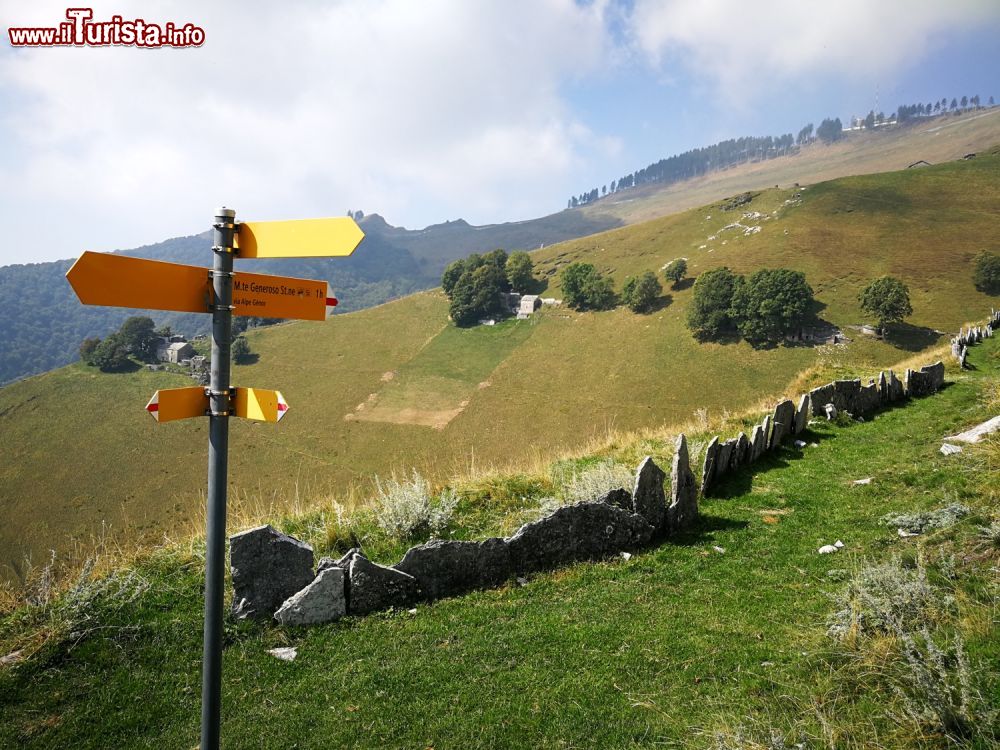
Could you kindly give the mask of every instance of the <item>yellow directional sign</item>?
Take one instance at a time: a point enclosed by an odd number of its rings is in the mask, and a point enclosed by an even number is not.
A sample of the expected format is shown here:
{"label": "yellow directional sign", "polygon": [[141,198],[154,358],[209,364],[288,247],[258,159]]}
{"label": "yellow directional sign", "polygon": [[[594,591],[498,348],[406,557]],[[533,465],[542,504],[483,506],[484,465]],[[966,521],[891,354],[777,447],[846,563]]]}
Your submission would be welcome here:
{"label": "yellow directional sign", "polygon": [[243,222],[238,225],[236,246],[239,258],[314,257],[350,256],[365,236],[352,217],[337,217],[335,218],[263,222]]}
{"label": "yellow directional sign", "polygon": [[[67,273],[67,279],[83,304],[188,312],[209,313],[213,295],[208,268],[89,251],[82,254]],[[327,282],[323,281],[238,272],[234,272],[233,291],[233,313],[237,315],[285,319],[326,320],[337,301],[329,295]]]}
{"label": "yellow directional sign", "polygon": [[193,386],[182,388],[157,390],[145,408],[160,423],[184,419],[205,416],[209,409],[209,398],[204,387]]}
{"label": "yellow directional sign", "polygon": [[[174,389],[164,389],[156,391],[145,408],[159,423],[205,416],[209,413],[210,406],[209,397],[205,388],[196,386]],[[287,413],[289,406],[279,391],[255,388],[232,388],[231,409],[234,416],[257,421],[278,422]]]}
{"label": "yellow directional sign", "polygon": [[236,388],[234,402],[236,416],[247,419],[269,422],[279,422],[287,412],[289,406],[279,391],[254,388]]}

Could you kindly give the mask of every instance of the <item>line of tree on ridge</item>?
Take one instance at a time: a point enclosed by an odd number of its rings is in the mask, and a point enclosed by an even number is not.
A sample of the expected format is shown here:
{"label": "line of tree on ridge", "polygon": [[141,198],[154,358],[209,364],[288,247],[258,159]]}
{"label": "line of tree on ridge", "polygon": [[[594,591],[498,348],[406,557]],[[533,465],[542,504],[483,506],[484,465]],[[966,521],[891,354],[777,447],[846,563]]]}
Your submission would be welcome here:
{"label": "line of tree on ridge", "polygon": [[[812,122],[801,128],[796,136],[789,133],[783,135],[758,137],[750,136],[722,141],[706,147],[694,149],[662,159],[634,172],[568,199],[567,208],[575,208],[592,202],[609,194],[639,186],[657,183],[670,184],[740,164],[769,159],[797,152],[798,147],[817,139],[824,143],[832,143],[843,137],[844,128],[840,118],[825,118],[817,128]],[[866,118],[852,118],[851,128],[873,128],[887,124],[902,123],[919,116],[930,116],[948,112],[957,113],[972,108],[979,109],[981,100],[978,94],[971,97],[964,95],[960,98],[953,97],[949,103],[946,97],[936,102],[901,105],[889,116],[872,110]],[[990,95],[987,106],[994,106],[994,98]]]}

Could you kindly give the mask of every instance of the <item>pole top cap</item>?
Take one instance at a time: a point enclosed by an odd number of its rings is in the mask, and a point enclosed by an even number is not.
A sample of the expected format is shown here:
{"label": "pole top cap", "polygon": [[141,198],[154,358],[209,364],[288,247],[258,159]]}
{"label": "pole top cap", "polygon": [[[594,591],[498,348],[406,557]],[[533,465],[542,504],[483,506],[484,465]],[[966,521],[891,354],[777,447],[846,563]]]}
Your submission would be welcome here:
{"label": "pole top cap", "polygon": [[235,210],[229,208],[224,207],[218,208],[215,212],[215,217],[222,217],[230,219],[235,218],[236,212]]}

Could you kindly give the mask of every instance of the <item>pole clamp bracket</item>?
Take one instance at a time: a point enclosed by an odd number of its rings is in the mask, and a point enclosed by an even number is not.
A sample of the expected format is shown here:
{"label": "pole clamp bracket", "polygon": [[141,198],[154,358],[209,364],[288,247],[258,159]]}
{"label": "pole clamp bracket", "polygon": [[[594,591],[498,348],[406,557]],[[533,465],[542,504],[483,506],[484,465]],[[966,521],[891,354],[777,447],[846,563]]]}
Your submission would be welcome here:
{"label": "pole clamp bracket", "polygon": [[208,269],[208,275],[210,279],[216,277],[225,277],[234,278],[236,271],[221,271],[212,269]]}
{"label": "pole clamp bracket", "polygon": [[239,222],[213,222],[212,226],[216,229],[221,230],[237,230],[239,226]]}
{"label": "pole clamp bracket", "polygon": [[212,313],[218,311],[227,311],[227,310],[231,312],[236,309],[234,305],[208,305],[208,312]]}

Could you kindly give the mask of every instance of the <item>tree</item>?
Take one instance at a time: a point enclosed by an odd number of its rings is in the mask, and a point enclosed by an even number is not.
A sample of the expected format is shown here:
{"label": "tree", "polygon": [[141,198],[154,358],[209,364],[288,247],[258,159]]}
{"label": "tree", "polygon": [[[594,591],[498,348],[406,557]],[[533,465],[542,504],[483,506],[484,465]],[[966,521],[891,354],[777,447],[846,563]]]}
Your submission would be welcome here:
{"label": "tree", "polygon": [[864,120],[864,127],[869,130],[873,129],[875,125],[876,116],[874,111],[870,111]]}
{"label": "tree", "polygon": [[806,281],[803,273],[786,269],[759,269],[747,279],[738,278],[734,286],[730,314],[743,338],[754,345],[779,343],[785,335],[801,327],[808,317],[814,300],[813,291]]}
{"label": "tree", "polygon": [[145,316],[134,316],[126,319],[118,331],[122,341],[127,348],[129,353],[143,361],[151,362],[156,360],[157,335],[153,320]]}
{"label": "tree", "polygon": [[976,256],[974,263],[973,279],[976,289],[985,293],[993,295],[1000,294],[1000,255],[984,250]]}
{"label": "tree", "polygon": [[967,108],[968,104],[968,97],[964,94],[961,99],[961,106],[963,109]]}
{"label": "tree", "polygon": [[80,359],[87,365],[94,366],[94,353],[101,341],[98,337],[94,337],[92,338],[85,338],[79,348]]}
{"label": "tree", "polygon": [[950,109],[953,110],[957,108],[958,104],[958,103],[957,99],[953,98],[952,99],[950,103]]}
{"label": "tree", "polygon": [[884,336],[886,328],[889,324],[901,322],[904,318],[912,314],[908,287],[900,280],[890,276],[884,276],[869,283],[859,294],[859,300],[862,311],[876,319],[879,336]]}
{"label": "tree", "polygon": [[460,278],[466,271],[466,266],[465,261],[461,259],[457,259],[446,266],[442,275],[441,284],[443,290],[449,297],[452,297],[454,287]]}
{"label": "tree", "polygon": [[614,293],[611,280],[602,276],[592,264],[576,262],[569,265],[563,272],[561,282],[564,298],[568,306],[578,310],[593,309],[607,309],[614,304]]}
{"label": "tree", "polygon": [[685,276],[687,272],[687,261],[683,258],[679,258],[669,262],[664,271],[664,275],[667,280],[671,282],[672,286],[675,288]]}
{"label": "tree", "polygon": [[92,360],[94,365],[104,372],[111,372],[124,370],[130,365],[129,349],[119,333],[114,333],[109,335],[96,346],[92,354]]}
{"label": "tree", "polygon": [[730,311],[734,289],[737,277],[725,266],[702,273],[697,279],[694,284],[692,301],[687,313],[687,325],[697,338],[702,339],[716,338],[733,327]]}
{"label": "tree", "polygon": [[533,263],[527,252],[521,251],[514,251],[508,258],[505,265],[505,270],[507,279],[512,289],[522,293],[526,291],[530,286],[533,280]]}
{"label": "tree", "polygon": [[817,137],[825,143],[829,143],[839,140],[843,135],[843,127],[839,118],[832,119],[824,119],[820,125],[816,130]]}
{"label": "tree", "polygon": [[629,277],[623,286],[622,299],[633,312],[644,313],[651,311],[656,300],[662,293],[662,287],[653,272],[647,271],[636,278]]}
{"label": "tree", "polygon": [[248,363],[252,358],[252,350],[246,337],[241,335],[236,337],[233,341],[231,347],[231,356],[233,361],[239,364]]}
{"label": "tree", "polygon": [[507,282],[504,271],[493,263],[486,263],[471,271],[466,271],[454,286],[449,312],[452,319],[459,326],[472,326],[480,319],[501,312],[501,294],[506,290]]}

